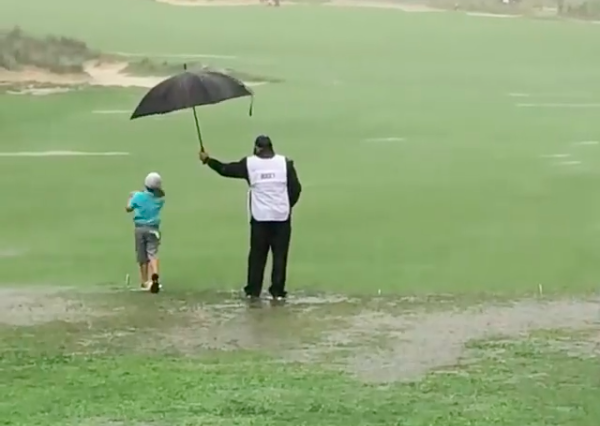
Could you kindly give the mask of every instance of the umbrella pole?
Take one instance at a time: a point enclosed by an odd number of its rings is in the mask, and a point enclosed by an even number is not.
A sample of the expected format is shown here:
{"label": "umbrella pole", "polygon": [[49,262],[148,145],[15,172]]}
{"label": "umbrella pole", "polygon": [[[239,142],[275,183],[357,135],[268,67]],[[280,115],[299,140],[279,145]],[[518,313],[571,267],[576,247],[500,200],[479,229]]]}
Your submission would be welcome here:
{"label": "umbrella pole", "polygon": [[[201,151],[204,152],[204,148],[202,139],[201,134],[201,132],[198,119],[197,114],[195,107],[192,107],[195,124],[196,129],[199,142]],[[184,63],[183,66],[184,71],[187,71],[187,63]]]}
{"label": "umbrella pole", "polygon": [[204,148],[202,139],[201,132],[197,115],[195,108],[195,107],[192,108],[193,112],[194,118],[197,134],[200,146],[201,151],[204,152]]}

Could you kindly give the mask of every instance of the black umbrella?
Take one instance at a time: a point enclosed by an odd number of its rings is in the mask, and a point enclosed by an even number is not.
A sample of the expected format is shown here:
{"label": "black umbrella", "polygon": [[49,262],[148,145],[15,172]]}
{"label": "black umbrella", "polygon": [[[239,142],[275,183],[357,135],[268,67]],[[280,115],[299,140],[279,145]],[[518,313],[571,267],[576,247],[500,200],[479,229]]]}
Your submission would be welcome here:
{"label": "black umbrella", "polygon": [[192,107],[198,138],[202,149],[204,149],[195,106],[216,104],[226,100],[246,96],[251,96],[249,115],[252,116],[253,100],[253,92],[239,80],[229,75],[214,71],[204,71],[196,72],[186,71],[188,66],[184,65],[184,72],[171,77],[163,81],[154,87],[144,96],[131,116],[132,120],[141,117],[167,113]]}

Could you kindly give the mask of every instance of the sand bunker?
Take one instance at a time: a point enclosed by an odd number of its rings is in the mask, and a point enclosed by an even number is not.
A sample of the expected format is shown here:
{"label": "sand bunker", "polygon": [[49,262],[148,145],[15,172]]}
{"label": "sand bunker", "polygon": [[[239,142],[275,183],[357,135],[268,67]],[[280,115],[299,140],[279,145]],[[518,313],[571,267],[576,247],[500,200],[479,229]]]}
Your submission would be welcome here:
{"label": "sand bunker", "polygon": [[5,83],[32,83],[51,84],[60,86],[63,85],[69,86],[70,85],[86,84],[89,80],[89,76],[76,74],[56,74],[44,70],[33,68],[29,68],[19,71],[13,71],[0,68],[0,82]]}
{"label": "sand bunker", "polygon": [[466,13],[468,16],[477,17],[481,17],[502,18],[516,18],[520,17],[519,15],[499,14],[494,13],[478,12],[468,12]]}
{"label": "sand bunker", "polygon": [[[266,5],[268,3],[255,0],[249,0],[247,1],[239,0],[168,0],[156,0],[157,2],[176,6],[193,7],[229,7],[262,6]],[[285,6],[294,5],[294,2],[284,1],[280,1],[280,6]]]}
{"label": "sand bunker", "polygon": [[5,93],[13,95],[24,95],[43,96],[61,93],[66,93],[71,91],[74,89],[67,87],[36,87],[33,85],[29,85],[23,89],[17,90],[9,90]]}
{"label": "sand bunker", "polygon": [[[333,0],[318,5],[341,7],[361,7],[374,8],[395,9],[407,12],[439,12],[444,11],[423,5],[415,4],[405,4],[382,1],[373,1]],[[258,6],[268,4],[268,1],[250,0],[246,1],[240,0],[155,0],[158,2],[176,6],[193,7],[223,7]],[[299,3],[288,1],[281,1],[279,5],[284,6],[296,5]]]}
{"label": "sand bunker", "polygon": [[[0,68],[0,83],[18,85],[28,84],[22,89],[6,91],[10,94],[21,95],[45,95],[68,92],[76,86],[80,86],[129,87],[152,88],[167,77],[161,76],[136,76],[125,73],[128,63],[124,62],[105,63],[96,61],[90,61],[84,65],[85,74],[57,74],[31,67],[21,71],[11,71]],[[267,83],[263,82],[244,82],[249,86],[258,86]],[[52,87],[36,87],[35,83],[46,85],[57,85]]]}
{"label": "sand bunker", "polygon": [[91,62],[84,65],[84,70],[89,76],[91,85],[99,86],[136,87],[150,88],[156,85],[165,79],[165,77],[149,76],[135,76],[129,75],[124,72],[128,65],[126,62],[116,63],[105,63]]}
{"label": "sand bunker", "polygon": [[391,9],[395,9],[407,12],[413,12],[417,13],[421,12],[443,12],[443,10],[417,4],[406,4],[381,1],[364,1],[342,0],[333,0],[323,4],[324,6],[345,7],[357,7],[370,8]]}
{"label": "sand bunker", "polygon": [[[140,77],[129,75],[124,72],[128,65],[126,62],[104,63],[92,61],[85,64],[84,68],[85,74],[58,74],[34,68],[27,68],[21,71],[0,70],[0,81],[8,83],[30,83],[53,84],[59,86],[63,91],[65,86],[90,85],[96,86],[137,87],[147,88],[152,87],[162,81],[166,77]],[[56,88],[38,88],[34,89],[38,93],[57,93]],[[25,90],[21,90],[20,93],[27,91],[31,92],[31,87]]]}

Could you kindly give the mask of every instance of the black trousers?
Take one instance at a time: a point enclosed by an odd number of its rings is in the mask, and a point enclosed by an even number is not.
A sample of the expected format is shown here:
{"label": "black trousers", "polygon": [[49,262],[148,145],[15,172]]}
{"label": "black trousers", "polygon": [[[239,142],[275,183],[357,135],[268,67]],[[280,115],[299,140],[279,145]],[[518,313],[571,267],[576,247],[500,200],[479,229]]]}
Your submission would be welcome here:
{"label": "black trousers", "polygon": [[260,222],[252,220],[250,226],[250,250],[248,258],[247,281],[247,285],[244,290],[247,295],[254,296],[260,296],[262,290],[265,268],[269,251],[272,251],[272,264],[271,285],[269,289],[270,294],[275,297],[285,297],[287,293],[285,291],[287,268],[287,262],[291,236],[291,221],[279,222]]}

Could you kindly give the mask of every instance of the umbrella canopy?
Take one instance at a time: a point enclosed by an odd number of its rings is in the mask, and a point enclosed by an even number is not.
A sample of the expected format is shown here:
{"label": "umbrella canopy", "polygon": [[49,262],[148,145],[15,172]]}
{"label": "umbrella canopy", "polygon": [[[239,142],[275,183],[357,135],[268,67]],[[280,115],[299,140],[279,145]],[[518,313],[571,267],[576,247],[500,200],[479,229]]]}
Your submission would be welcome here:
{"label": "umbrella canopy", "polygon": [[[197,106],[215,104],[231,99],[247,96],[253,97],[253,92],[239,80],[229,75],[214,71],[203,71],[197,72],[185,71],[163,81],[154,87],[144,96],[131,116],[132,120],[141,117],[172,112]],[[252,98],[250,108],[250,115],[252,115]]]}

